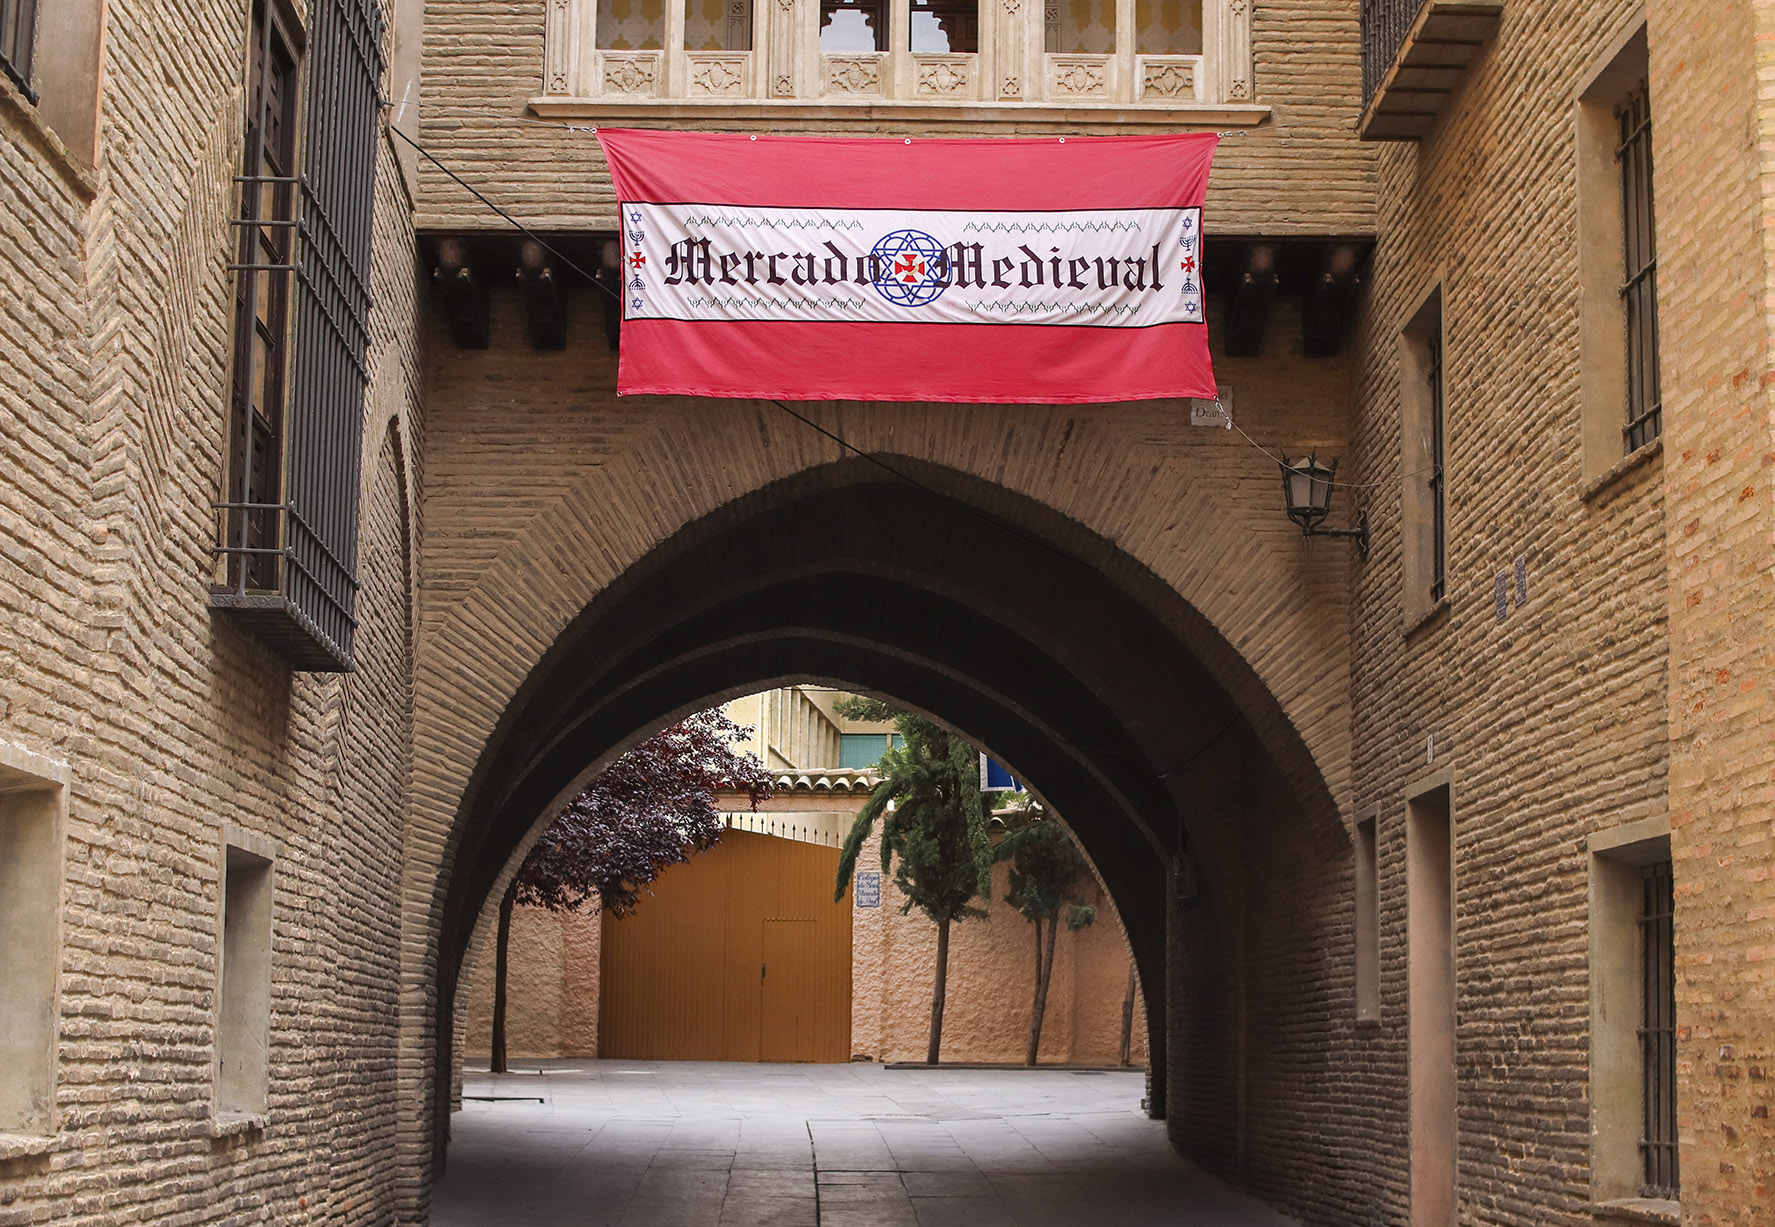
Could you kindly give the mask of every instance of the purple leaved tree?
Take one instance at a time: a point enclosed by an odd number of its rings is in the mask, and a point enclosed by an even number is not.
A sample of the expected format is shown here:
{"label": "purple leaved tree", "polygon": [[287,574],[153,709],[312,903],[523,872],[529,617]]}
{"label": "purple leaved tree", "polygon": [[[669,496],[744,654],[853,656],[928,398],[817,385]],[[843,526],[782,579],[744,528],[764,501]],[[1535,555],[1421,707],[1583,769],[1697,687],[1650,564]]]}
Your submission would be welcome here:
{"label": "purple leaved tree", "polygon": [[745,793],[754,809],[768,794],[771,779],[755,756],[732,748],[752,734],[716,708],[693,715],[625,752],[568,804],[531,850],[500,901],[497,926],[491,1070],[507,1073],[506,1020],[508,948],[512,911],[517,902],[558,912],[573,911],[590,902],[621,917],[634,910],[642,893],[663,870],[718,842],[723,826],[714,800],[717,789]]}

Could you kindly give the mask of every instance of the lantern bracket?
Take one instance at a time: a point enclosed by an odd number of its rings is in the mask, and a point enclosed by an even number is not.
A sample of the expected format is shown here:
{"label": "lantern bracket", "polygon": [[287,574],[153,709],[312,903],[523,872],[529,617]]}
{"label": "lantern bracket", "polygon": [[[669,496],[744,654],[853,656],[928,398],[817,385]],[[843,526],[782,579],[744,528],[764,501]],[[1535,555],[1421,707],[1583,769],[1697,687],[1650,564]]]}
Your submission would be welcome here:
{"label": "lantern bracket", "polygon": [[1302,528],[1303,536],[1343,537],[1355,539],[1360,556],[1366,559],[1371,541],[1366,510],[1359,511],[1354,528],[1330,528],[1321,526],[1329,510],[1337,464],[1336,459],[1326,464],[1312,454],[1291,463],[1283,460],[1280,465],[1287,515]]}

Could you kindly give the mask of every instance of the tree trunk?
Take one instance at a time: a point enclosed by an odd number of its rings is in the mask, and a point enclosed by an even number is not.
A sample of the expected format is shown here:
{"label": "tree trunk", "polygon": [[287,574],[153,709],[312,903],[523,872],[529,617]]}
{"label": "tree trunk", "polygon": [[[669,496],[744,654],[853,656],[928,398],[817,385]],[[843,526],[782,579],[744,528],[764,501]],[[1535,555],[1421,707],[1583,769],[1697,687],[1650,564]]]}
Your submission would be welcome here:
{"label": "tree trunk", "polygon": [[496,941],[495,981],[490,1068],[492,1073],[501,1074],[508,1072],[506,1028],[508,951],[511,921],[515,903],[516,885],[515,880],[502,897],[499,908]]}
{"label": "tree trunk", "polygon": [[935,1065],[939,1062],[943,1016],[945,1004],[950,920],[945,919],[938,921],[938,940],[929,1037],[927,1049],[927,1064]]}
{"label": "tree trunk", "polygon": [[1037,978],[1028,1049],[1026,1056],[1026,1065],[1034,1066],[1037,1061],[1048,993],[1054,963],[1055,947],[1059,919],[1057,915],[1048,920],[1045,961],[1042,954],[1040,924],[1037,922]]}
{"label": "tree trunk", "polygon": [[1043,999],[1043,959],[1042,922],[1038,917],[1031,922],[1034,933],[1036,959],[1029,1032],[1026,1054],[1026,1065],[1035,1065],[1039,1045],[1040,1023]]}
{"label": "tree trunk", "polygon": [[1131,1041],[1137,984],[1136,965],[1131,956],[1125,1000],[1123,1004],[1119,1062],[1123,1066],[1128,1066],[1131,1062]]}

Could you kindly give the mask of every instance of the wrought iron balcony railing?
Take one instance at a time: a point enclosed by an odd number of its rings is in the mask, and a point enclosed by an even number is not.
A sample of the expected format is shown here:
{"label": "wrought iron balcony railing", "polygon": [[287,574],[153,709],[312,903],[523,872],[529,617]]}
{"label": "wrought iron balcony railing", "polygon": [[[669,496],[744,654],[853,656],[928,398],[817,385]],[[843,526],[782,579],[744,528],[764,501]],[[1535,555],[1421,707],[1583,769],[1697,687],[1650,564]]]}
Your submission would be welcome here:
{"label": "wrought iron balcony railing", "polygon": [[1428,0],[1362,0],[1363,100],[1365,106],[1372,100],[1388,70],[1393,64],[1418,13],[1427,6]]}
{"label": "wrought iron balcony railing", "polygon": [[1361,135],[1369,140],[1417,140],[1428,132],[1459,84],[1464,73],[1497,28],[1504,8],[1500,0],[1362,0],[1362,34],[1364,101]]}

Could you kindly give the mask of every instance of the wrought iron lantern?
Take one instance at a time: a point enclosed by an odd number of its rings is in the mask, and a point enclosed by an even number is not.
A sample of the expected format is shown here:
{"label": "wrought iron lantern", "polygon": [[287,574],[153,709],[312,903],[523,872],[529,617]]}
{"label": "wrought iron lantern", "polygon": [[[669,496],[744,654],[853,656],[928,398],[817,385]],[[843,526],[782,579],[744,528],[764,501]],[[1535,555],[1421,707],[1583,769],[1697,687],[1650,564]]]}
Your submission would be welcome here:
{"label": "wrought iron lantern", "polygon": [[1369,529],[1365,511],[1358,512],[1355,528],[1328,528],[1320,526],[1328,513],[1335,482],[1336,460],[1326,464],[1313,455],[1280,464],[1288,517],[1301,526],[1304,536],[1346,537],[1355,539],[1361,556],[1366,557],[1369,545]]}

